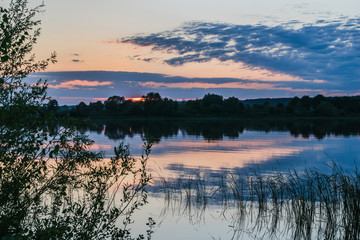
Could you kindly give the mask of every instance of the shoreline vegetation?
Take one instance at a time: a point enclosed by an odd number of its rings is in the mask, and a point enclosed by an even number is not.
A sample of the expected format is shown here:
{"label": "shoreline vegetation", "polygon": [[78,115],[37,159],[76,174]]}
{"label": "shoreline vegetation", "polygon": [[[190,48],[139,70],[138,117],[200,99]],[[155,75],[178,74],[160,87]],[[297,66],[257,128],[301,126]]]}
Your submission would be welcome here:
{"label": "shoreline vegetation", "polygon": [[57,101],[53,99],[46,104],[46,110],[60,116],[67,115],[78,118],[107,119],[112,118],[135,119],[243,119],[264,118],[271,119],[309,119],[334,118],[345,119],[360,118],[360,96],[326,97],[319,95],[312,97],[307,96],[288,98],[260,99],[246,100],[242,101],[235,97],[225,98],[220,95],[208,93],[201,99],[182,101],[175,101],[171,99],[161,97],[159,93],[151,92],[141,98],[136,98],[127,100],[125,97],[115,96],[110,97],[104,102],[99,101],[86,104],[82,102],[75,106],[59,106]]}
{"label": "shoreline vegetation", "polygon": [[293,121],[302,120],[308,121],[315,120],[360,120],[360,116],[311,116],[306,117],[300,116],[266,116],[260,118],[256,116],[243,116],[233,117],[217,116],[219,117],[213,116],[209,116],[187,117],[178,117],[144,116],[145,117],[137,116],[104,116],[98,115],[100,116],[78,117],[74,118],[92,121],[110,121],[114,120],[133,121],[165,121],[169,120],[176,121],[219,121],[227,120],[232,121],[232,120],[236,121],[237,120],[241,121],[262,120],[270,120],[278,121],[295,120]]}
{"label": "shoreline vegetation", "polygon": [[160,188],[155,191],[164,201],[163,215],[186,214],[193,223],[205,221],[206,212],[214,205],[220,206],[219,215],[225,218],[229,223],[229,231],[234,234],[232,239],[240,239],[243,235],[248,234],[256,239],[298,239],[360,239],[360,173],[357,167],[350,172],[343,169],[333,161],[329,166],[329,174],[315,169],[306,169],[302,171],[290,170],[286,172],[275,171],[263,175],[259,169],[249,173],[237,173],[225,172],[217,177],[217,181],[213,180],[214,185],[209,185],[209,177],[199,173],[193,173],[178,179],[158,179]]}
{"label": "shoreline vegetation", "polygon": [[136,233],[132,232],[133,215],[147,203],[147,193],[145,187],[149,185],[151,177],[146,170],[146,166],[152,143],[144,144],[142,157],[135,158],[131,154],[128,146],[122,143],[115,147],[113,155],[105,159],[103,152],[93,152],[89,149],[95,142],[75,129],[72,119],[65,117],[60,118],[50,112],[44,110],[48,99],[46,82],[41,80],[29,85],[24,79],[31,73],[44,71],[49,64],[57,62],[55,52],[47,59],[36,61],[32,50],[40,34],[40,21],[36,16],[43,11],[43,4],[29,9],[27,0],[10,0],[6,7],[0,6],[0,130],[0,239],[125,239],[129,240],[142,239],[151,239],[152,229],[155,223],[150,217],[144,225],[144,230]]}

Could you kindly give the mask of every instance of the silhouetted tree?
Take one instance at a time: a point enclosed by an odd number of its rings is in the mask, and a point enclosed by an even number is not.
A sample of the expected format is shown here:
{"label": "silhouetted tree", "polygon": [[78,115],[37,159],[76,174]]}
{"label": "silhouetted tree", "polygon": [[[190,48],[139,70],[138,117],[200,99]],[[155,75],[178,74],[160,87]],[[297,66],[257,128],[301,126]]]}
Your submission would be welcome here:
{"label": "silhouetted tree", "polygon": [[54,99],[51,99],[46,105],[47,111],[51,112],[52,113],[58,113],[60,109],[59,104],[58,106],[58,101]]}
{"label": "silhouetted tree", "polygon": [[125,98],[124,97],[116,96],[112,96],[107,99],[107,101],[105,101],[104,106],[107,114],[111,116],[119,115],[123,110],[123,106],[121,105],[125,102]]}
{"label": "silhouetted tree", "polygon": [[73,110],[74,115],[77,116],[83,117],[88,116],[89,116],[88,106],[83,102],[80,102]]}
{"label": "silhouetted tree", "polygon": [[149,93],[145,96],[143,96],[144,99],[150,101],[160,101],[161,99],[161,97],[159,93],[149,92],[151,93]]}
{"label": "silhouetted tree", "polygon": [[162,99],[159,93],[149,92],[146,96],[142,96],[145,100],[143,104],[143,110],[145,115],[148,116],[157,116],[161,115],[162,109],[162,103],[161,105]]}
{"label": "silhouetted tree", "polygon": [[104,110],[104,104],[100,101],[96,101],[98,102],[91,102],[87,108],[88,108],[89,114],[90,115],[97,116],[101,116],[103,114]]}
{"label": "silhouetted tree", "polygon": [[211,94],[209,93],[203,97],[202,102],[204,110],[204,113],[214,115],[222,115],[223,109],[223,96],[215,94]]}
{"label": "silhouetted tree", "polygon": [[289,105],[294,106],[292,107],[297,107],[299,105],[300,101],[299,97],[296,96],[290,100]]}
{"label": "silhouetted tree", "polygon": [[316,95],[312,100],[312,105],[315,109],[321,102],[325,101],[325,97],[323,95],[319,94],[320,95]]}
{"label": "silhouetted tree", "polygon": [[300,104],[302,108],[304,108],[305,111],[309,111],[312,104],[311,99],[309,96],[303,96],[300,100]]}
{"label": "silhouetted tree", "polygon": [[285,108],[283,103],[278,103],[276,106],[275,113],[276,111],[276,114],[281,116],[281,115],[285,113]]}
{"label": "silhouetted tree", "polygon": [[[144,147],[144,156],[138,160],[131,156],[128,147],[123,144],[114,149],[114,157],[104,163],[102,154],[87,150],[94,142],[76,130],[69,119],[59,119],[43,110],[49,106],[56,109],[56,101],[49,101],[50,105],[44,104],[47,98],[45,82],[38,81],[34,84],[28,84],[24,79],[31,73],[44,70],[49,62],[55,62],[55,54],[43,61],[36,62],[31,52],[40,32],[38,26],[41,22],[33,19],[41,10],[41,6],[33,9],[28,9],[26,0],[11,0],[8,8],[0,8],[0,113],[0,239],[133,239],[130,233],[129,225],[132,221],[131,216],[137,208],[145,204],[147,195],[143,188],[148,184],[150,177],[145,170],[146,163],[151,144]],[[109,189],[113,192],[119,191],[121,204],[113,204],[109,198]],[[49,126],[52,121],[60,122],[57,127]],[[129,183],[123,184],[130,177],[134,178]],[[141,234],[137,239],[145,239]],[[150,227],[155,223],[149,220]],[[151,234],[151,228],[148,233],[148,240]],[[80,107],[87,107],[83,102]],[[124,225],[117,225],[118,221]]]}
{"label": "silhouetted tree", "polygon": [[191,100],[187,101],[181,105],[181,108],[180,108],[186,115],[191,116],[198,116],[202,114],[203,110],[202,104],[202,100],[196,99],[198,100]]}
{"label": "silhouetted tree", "polygon": [[335,115],[337,112],[337,110],[335,106],[329,102],[327,101],[322,101],[315,107],[314,112],[315,114],[319,115],[323,115],[328,116]]}
{"label": "silhouetted tree", "polygon": [[234,97],[229,97],[231,98],[228,98],[223,101],[224,111],[229,115],[235,116],[240,115],[243,109],[243,105],[241,102],[241,105],[239,99]]}
{"label": "silhouetted tree", "polygon": [[[325,108],[330,111],[326,116],[341,116],[348,115],[357,116],[360,112],[360,97],[325,97],[322,95],[318,95],[312,98],[308,96],[299,97],[295,97],[291,99],[267,99],[247,100],[246,108],[243,102],[234,97],[223,99],[223,96],[215,94],[207,94],[201,99],[178,102],[167,98],[163,98],[157,93],[151,92],[143,97],[143,101],[135,101],[127,100],[123,97],[115,96],[109,98],[104,104],[99,101],[95,103],[90,103],[88,106],[84,103],[78,104],[75,108],[70,110],[73,116],[81,117],[92,116],[101,116],[105,110],[107,116],[126,116],[149,117],[189,117],[194,116],[198,117],[207,116],[245,116],[258,117],[275,116],[279,117],[284,116],[320,116],[325,114]],[[318,106],[323,103],[323,106]]]}

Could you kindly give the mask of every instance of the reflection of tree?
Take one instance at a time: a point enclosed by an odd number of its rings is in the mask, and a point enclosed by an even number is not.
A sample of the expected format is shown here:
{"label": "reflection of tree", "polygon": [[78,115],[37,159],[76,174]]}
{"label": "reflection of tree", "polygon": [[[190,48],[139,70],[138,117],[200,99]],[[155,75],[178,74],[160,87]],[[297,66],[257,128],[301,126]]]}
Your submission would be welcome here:
{"label": "reflection of tree", "polygon": [[146,139],[151,136],[154,141],[158,142],[163,138],[177,136],[180,131],[188,135],[197,136],[201,136],[208,140],[220,140],[224,137],[237,139],[244,130],[261,131],[265,132],[276,131],[286,131],[296,137],[300,136],[304,138],[308,138],[312,135],[319,139],[321,139],[332,134],[338,136],[360,135],[359,120],[354,119],[342,120],[333,119],[333,120],[317,119],[319,120],[230,120],[142,120],[127,120],[109,121],[95,125],[91,123],[87,130],[101,132],[105,126],[105,135],[111,139],[123,139],[127,136],[131,137],[138,133]]}
{"label": "reflection of tree", "polygon": [[123,139],[127,136],[132,136],[131,130],[129,126],[128,128],[123,127],[119,128],[118,125],[109,123],[111,124],[109,124],[106,125],[104,134],[110,139],[119,140],[119,139]]}
{"label": "reflection of tree", "polygon": [[[140,121],[142,120],[136,121],[137,120],[129,121],[124,120],[122,121],[107,121],[105,124],[105,135],[110,139],[123,139],[127,136],[131,137],[135,134],[140,134],[144,140],[151,138],[154,143],[158,143],[162,137],[169,137],[173,136],[177,134],[179,129],[177,125],[174,125],[172,121]],[[91,128],[88,129],[91,130]]]}
{"label": "reflection of tree", "polygon": [[[150,144],[145,145],[143,157],[139,160],[131,157],[128,147],[122,144],[115,150],[115,156],[108,160],[104,160],[101,153],[95,153],[87,150],[93,141],[76,131],[70,120],[56,119],[51,112],[44,111],[46,98],[46,83],[39,81],[35,83],[25,83],[24,78],[30,73],[45,69],[49,62],[55,62],[55,54],[45,61],[35,62],[31,53],[32,47],[39,35],[37,27],[41,22],[33,19],[42,8],[28,9],[26,0],[13,0],[7,10],[1,7],[0,44],[1,63],[0,68],[0,189],[0,236],[4,239],[132,239],[129,229],[132,214],[145,203],[147,195],[144,188],[148,184],[150,177],[145,170],[146,163],[150,149]],[[154,222],[150,220],[148,234],[149,239]]]}

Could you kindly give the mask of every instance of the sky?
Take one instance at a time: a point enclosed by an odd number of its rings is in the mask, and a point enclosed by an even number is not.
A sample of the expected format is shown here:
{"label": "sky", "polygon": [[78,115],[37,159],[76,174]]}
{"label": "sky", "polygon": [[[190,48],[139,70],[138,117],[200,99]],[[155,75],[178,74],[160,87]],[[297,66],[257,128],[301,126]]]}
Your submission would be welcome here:
{"label": "sky", "polygon": [[[49,86],[48,93],[62,104],[76,104],[80,102],[103,101],[114,95],[129,97],[138,97],[152,91],[159,92],[161,96],[179,100],[201,98],[207,93],[214,93],[229,97],[234,96],[240,99],[246,99],[268,97],[289,97],[322,94],[328,96],[360,94],[360,2],[356,0],[295,0],[220,0],[134,0],[130,1],[120,0],[45,0],[44,12],[37,17],[42,20],[42,29],[41,36],[34,50],[38,59],[46,58],[55,50],[58,56],[58,63],[52,65],[44,72],[32,74],[31,78],[47,79]],[[38,0],[31,0],[31,7],[42,2]]]}

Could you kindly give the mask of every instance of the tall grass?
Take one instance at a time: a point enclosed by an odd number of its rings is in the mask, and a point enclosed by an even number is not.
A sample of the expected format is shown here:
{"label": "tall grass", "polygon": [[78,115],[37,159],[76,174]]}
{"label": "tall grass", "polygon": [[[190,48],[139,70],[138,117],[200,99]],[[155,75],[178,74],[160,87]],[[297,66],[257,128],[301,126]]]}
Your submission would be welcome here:
{"label": "tall grass", "polygon": [[343,169],[334,163],[331,167],[331,173],[325,173],[312,168],[300,172],[293,170],[286,172],[275,172],[271,174],[263,174],[258,170],[246,175],[224,172],[217,180],[210,183],[208,179],[198,173],[182,179],[163,180],[166,206],[172,206],[172,211],[182,211],[182,214],[188,214],[191,219],[204,217],[204,213],[210,205],[222,206],[222,214],[232,210],[232,215],[234,231],[255,233],[267,238],[278,238],[284,235],[297,239],[360,239],[360,173],[357,168],[350,172]]}

